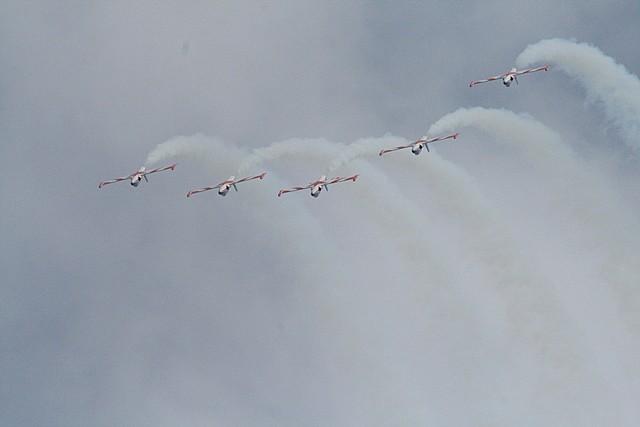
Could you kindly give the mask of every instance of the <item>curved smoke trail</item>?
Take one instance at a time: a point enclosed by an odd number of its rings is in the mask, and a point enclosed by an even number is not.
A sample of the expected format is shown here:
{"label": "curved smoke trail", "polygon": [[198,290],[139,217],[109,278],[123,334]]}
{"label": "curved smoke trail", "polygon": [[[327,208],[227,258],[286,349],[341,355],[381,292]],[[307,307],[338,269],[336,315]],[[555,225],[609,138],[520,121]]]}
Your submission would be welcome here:
{"label": "curved smoke trail", "polygon": [[[616,208],[617,204],[608,191],[602,187],[596,171],[588,170],[556,133],[528,116],[504,110],[477,108],[470,109],[462,108],[442,118],[432,125],[430,132],[439,132],[471,126],[498,137],[495,141],[512,145],[534,160],[551,182],[549,192],[557,201],[558,210],[564,211],[570,221],[582,225],[580,238],[585,240],[585,247],[597,254],[598,274],[603,285],[614,291],[618,298],[620,315],[635,336],[640,338],[640,291],[637,286],[637,279],[640,275],[640,266],[637,262],[640,257],[640,243],[637,238],[639,230],[637,222]],[[639,368],[635,361],[631,370]]]}
{"label": "curved smoke trail", "polygon": [[[348,190],[351,208],[361,209],[360,216],[370,220],[400,252],[387,262],[403,262],[412,267],[413,276],[407,282],[389,283],[396,293],[413,296],[414,300],[401,299],[404,313],[417,326],[409,331],[371,331],[371,325],[388,329],[397,324],[390,321],[375,323],[370,316],[352,305],[360,298],[343,295],[353,272],[347,267],[333,271],[324,267],[340,259],[315,216],[304,210],[291,212],[290,207],[299,207],[293,195],[284,203],[271,192],[257,191],[252,196],[262,206],[277,210],[277,224],[272,216],[256,215],[256,221],[263,221],[266,228],[275,227],[287,243],[277,246],[287,259],[304,264],[294,268],[302,283],[309,283],[313,297],[321,303],[319,316],[327,321],[333,355],[338,361],[355,357],[347,366],[349,381],[357,383],[357,390],[383,385],[390,388],[367,403],[396,408],[416,412],[427,384],[439,379],[428,367],[432,357],[434,366],[444,367],[437,355],[464,352],[469,356],[459,374],[454,359],[444,364],[449,380],[466,383],[476,396],[494,396],[490,403],[496,405],[508,402],[522,405],[512,414],[502,416],[510,424],[520,415],[552,410],[551,419],[584,424],[609,414],[620,394],[603,382],[603,376],[593,375],[581,354],[581,339],[571,336],[574,331],[561,307],[547,289],[546,278],[526,264],[493,210],[466,172],[431,153],[423,164],[415,163],[410,172],[432,183],[444,216],[456,212],[467,238],[461,241],[470,255],[483,256],[506,305],[501,326],[508,331],[509,338],[500,337],[501,332],[490,332],[468,297],[449,266],[465,265],[465,260],[443,260],[429,236],[422,209],[402,193],[385,174],[368,162],[355,160],[352,167],[363,176]],[[553,180],[566,184],[567,190],[553,190],[559,200],[573,193],[576,188],[585,185],[582,167],[569,150],[565,150],[559,137],[529,117],[501,110],[463,109],[446,116],[431,127],[435,134],[439,128],[474,126],[515,144],[539,164],[549,167]],[[290,156],[303,157],[329,165],[329,170],[335,170],[362,155],[376,154],[381,145],[407,143],[399,137],[362,139],[349,151],[325,140],[311,146],[302,140],[272,144],[247,156],[239,150],[222,145],[214,150],[232,151],[233,156],[223,160],[236,162],[247,170],[265,161]],[[190,155],[186,147],[173,147],[167,143],[154,157],[162,161],[175,152]],[[481,412],[482,406],[469,397],[458,397],[457,402],[469,403],[470,413]],[[469,380],[465,373],[470,367],[484,371],[483,381]],[[582,203],[574,209],[585,208],[585,192],[578,189],[575,199]],[[420,349],[422,359],[403,349],[405,344]],[[511,369],[492,371],[492,363],[506,364]],[[409,363],[387,365],[398,356]],[[402,156],[390,157],[381,161],[401,161]],[[605,227],[597,236],[604,238],[609,230]],[[428,415],[417,413],[415,419],[429,419]],[[405,341],[391,337],[395,334],[405,335]],[[378,372],[375,379],[369,379],[371,371]],[[388,419],[376,408],[379,419]],[[521,402],[530,402],[534,409],[529,408]],[[359,291],[366,292],[366,286],[360,285]],[[582,215],[576,220],[588,223]],[[389,312],[382,311],[378,315],[389,316]],[[220,162],[217,151],[212,157]],[[601,196],[596,185],[596,199]],[[592,408],[602,408],[597,415]],[[627,414],[618,414],[618,421]],[[459,343],[461,336],[468,342]]]}
{"label": "curved smoke trail", "polygon": [[342,146],[337,155],[329,164],[327,168],[328,173],[332,173],[344,165],[357,158],[369,155],[377,155],[381,149],[396,146],[409,144],[409,142],[403,138],[388,134],[380,138],[375,137],[363,138],[356,141],[346,146]]}
{"label": "curved smoke trail", "polygon": [[586,43],[578,43],[574,41],[556,38],[546,40],[530,45],[518,56],[516,63],[519,68],[542,62],[554,62],[563,70],[580,81],[585,89],[590,102],[599,101],[603,104],[607,120],[617,128],[627,144],[636,154],[640,156],[640,79],[610,57],[605,55],[599,48]]}
{"label": "curved smoke trail", "polygon": [[[257,204],[263,208],[246,210],[260,229],[266,229],[278,237],[274,242],[274,249],[286,264],[293,300],[309,300],[317,311],[306,315],[315,322],[312,326],[321,342],[316,345],[333,361],[349,360],[350,381],[360,382],[366,388],[371,371],[381,371],[377,356],[371,354],[365,325],[355,322],[352,308],[345,305],[353,300],[345,300],[343,293],[356,281],[346,265],[348,257],[338,256],[341,252],[334,246],[328,234],[316,216],[303,207],[302,198],[292,197],[285,202],[276,197],[276,189],[286,185],[275,172],[268,171],[268,178],[261,183],[269,186],[271,191],[252,191],[243,189],[243,193],[251,196],[249,202],[254,208]],[[147,163],[151,164],[175,157],[201,160],[215,171],[228,164],[243,164],[247,170],[269,159],[300,153],[310,153],[306,140],[292,140],[274,144],[247,157],[246,153],[235,146],[198,134],[199,135],[177,137],[160,144],[148,154]],[[400,373],[392,368],[377,381],[391,385]],[[392,387],[395,399],[411,401],[406,388]],[[320,143],[321,149],[313,151],[314,155],[333,148],[329,143]],[[370,402],[372,409],[383,406],[385,401]],[[385,399],[393,398],[388,394]],[[264,210],[270,215],[263,215]]]}
{"label": "curved smoke trail", "polygon": [[[273,143],[269,146],[256,149],[240,164],[239,171],[245,171],[264,162],[278,159],[283,157],[294,156],[298,158],[304,157],[326,164],[328,159],[335,158],[344,146],[333,143],[325,139],[291,139],[286,141]],[[399,218],[412,217],[417,223],[422,224],[420,210],[407,199],[399,195],[388,179],[384,179],[374,169],[368,169],[378,177],[376,192],[371,192],[369,187],[365,187],[365,192],[360,184],[356,195],[367,194],[367,205],[376,204],[380,201],[380,192],[391,194],[396,203],[385,203],[386,208],[374,213],[372,219],[381,224],[386,230],[393,230]],[[424,243],[429,231],[424,227],[419,248],[426,254],[432,253],[428,246]],[[390,217],[382,215],[382,211],[391,213]],[[433,252],[433,256],[428,258],[437,259],[437,255]],[[363,180],[361,178],[355,185],[359,184]],[[406,244],[401,247],[406,248]]]}
{"label": "curved smoke trail", "polygon": [[[552,289],[547,284],[550,279],[531,266],[526,255],[515,245],[498,214],[483,196],[471,177],[464,170],[441,158],[435,153],[430,153],[422,163],[406,162],[406,156],[388,156],[391,160],[402,164],[402,168],[429,185],[429,191],[440,204],[441,214],[450,218],[455,218],[462,235],[460,243],[465,249],[465,259],[478,259],[489,272],[489,277],[483,280],[489,288],[497,290],[506,303],[505,319],[511,338],[507,341],[518,343],[513,350],[517,355],[525,348],[534,348],[533,357],[538,361],[540,381],[536,381],[542,394],[554,396],[553,400],[567,406],[580,406],[581,402],[591,399],[593,404],[605,400],[609,406],[614,405],[617,393],[601,382],[595,386],[603,392],[598,395],[591,393],[571,393],[577,383],[592,390],[594,384],[585,380],[588,370],[586,362],[579,357],[583,352],[583,345],[574,339],[575,332]],[[369,138],[358,141],[342,149],[340,153],[330,164],[330,170],[348,163],[361,156],[377,152],[380,147],[407,144],[400,138],[387,136],[383,138]]]}
{"label": "curved smoke trail", "polygon": [[145,166],[149,166],[175,157],[179,157],[211,163],[218,163],[229,157],[238,156],[241,151],[236,147],[225,143],[218,139],[208,137],[202,134],[196,134],[189,136],[178,136],[159,144],[149,153],[145,162]]}
{"label": "curved smoke trail", "polygon": [[240,164],[238,168],[238,174],[241,175],[253,168],[265,162],[281,158],[292,156],[297,156],[305,154],[312,157],[321,146],[323,151],[330,150],[333,145],[327,140],[323,138],[312,139],[308,138],[293,138],[285,141],[271,143],[270,145],[254,149]]}
{"label": "curved smoke trail", "polygon": [[[308,195],[292,196],[281,199],[274,196],[275,191],[256,191],[251,193],[253,201],[268,211],[269,215],[255,215],[254,221],[262,224],[262,228],[273,229],[279,237],[278,251],[292,265],[298,279],[321,305],[319,309],[334,338],[340,337],[341,346],[331,349],[337,361],[344,358],[343,352],[349,352],[349,358],[357,357],[357,363],[348,363],[351,380],[359,382],[365,388],[371,385],[370,371],[379,371],[377,382],[389,390],[380,393],[380,401],[375,401],[369,409],[383,418],[389,416],[378,410],[390,401],[397,401],[402,406],[415,400],[421,386],[413,380],[415,374],[411,366],[383,367],[382,361],[391,359],[397,336],[411,336],[411,331],[393,331],[372,337],[370,329],[372,323],[386,329],[388,321],[373,322],[366,313],[358,314],[349,303],[362,297],[344,298],[345,289],[354,289],[347,282],[357,282],[348,269],[335,269],[336,261],[346,257],[333,247],[316,219],[295,200],[305,201]],[[363,218],[370,220],[381,230],[385,230],[386,242],[394,245],[400,262],[408,266],[410,277],[405,283],[402,279],[393,284],[394,290],[389,299],[401,306],[404,314],[414,316],[418,324],[427,315],[431,329],[417,328],[425,334],[440,336],[444,330],[455,331],[458,336],[476,329],[479,347],[483,334],[474,323],[472,302],[459,292],[454,273],[444,267],[448,265],[428,238],[429,231],[424,222],[420,209],[398,191],[386,176],[368,164],[361,164],[365,176],[358,181],[350,196],[355,206],[364,206]],[[241,170],[247,170],[269,160],[292,156],[323,164],[336,155],[339,146],[326,140],[312,140],[296,139],[277,143],[257,150],[248,157],[234,147],[199,135],[192,137],[178,137],[159,145],[148,157],[155,162],[178,156],[209,160],[208,164],[217,169],[223,163],[237,163],[243,165]],[[366,278],[356,289],[363,293],[368,292],[374,277]],[[452,305],[465,307],[452,318],[450,310]],[[379,349],[377,344],[382,339],[390,344]],[[413,225],[398,228],[399,221]],[[373,344],[378,349],[374,354],[368,350]],[[490,387],[486,385],[482,394],[491,393]],[[270,180],[276,175],[268,171]],[[451,345],[445,340],[441,346]],[[308,141],[314,142],[311,150]],[[395,257],[390,262],[399,263]]]}

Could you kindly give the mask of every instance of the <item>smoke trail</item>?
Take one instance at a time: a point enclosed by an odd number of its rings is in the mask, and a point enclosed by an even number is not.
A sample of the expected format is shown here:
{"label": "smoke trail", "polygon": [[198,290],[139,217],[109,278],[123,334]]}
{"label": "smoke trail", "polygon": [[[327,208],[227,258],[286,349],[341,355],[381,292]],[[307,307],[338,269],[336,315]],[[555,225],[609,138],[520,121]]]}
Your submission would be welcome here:
{"label": "smoke trail", "polygon": [[[578,410],[583,400],[592,399],[593,405],[604,399],[610,407],[616,400],[615,394],[606,384],[585,382],[586,363],[580,356],[583,351],[583,344],[574,340],[575,332],[552,290],[548,287],[549,278],[533,269],[525,254],[516,247],[506,231],[498,213],[488,203],[469,175],[462,169],[444,160],[435,153],[431,153],[422,163],[406,162],[406,157],[389,155],[390,161],[402,162],[402,168],[418,178],[419,182],[429,183],[429,192],[434,195],[443,208],[442,216],[455,219],[462,232],[460,244],[466,248],[465,259],[479,259],[490,274],[485,280],[489,288],[497,289],[506,302],[506,323],[512,337],[507,341],[517,343],[513,350],[517,355],[524,349],[534,348],[533,357],[537,358],[542,380],[537,382],[544,395],[554,395],[554,404],[574,405]],[[402,142],[397,138],[388,136],[384,138],[360,140],[341,150],[340,154],[330,164],[330,169],[341,166],[362,155],[372,154],[379,147]],[[576,384],[581,384],[589,389],[595,387],[602,392],[598,395],[572,392]],[[405,214],[401,218],[413,225],[423,221]],[[398,218],[394,213],[385,227],[393,227]],[[400,200],[386,200],[394,205],[404,203],[404,197]],[[560,420],[562,411],[558,408],[557,415]],[[363,162],[354,162],[360,169]],[[367,177],[374,172],[367,168]],[[387,187],[378,182],[374,186]],[[520,357],[517,363],[525,363]],[[385,199],[390,198],[385,190]]]}
{"label": "smoke trail", "polygon": [[[274,143],[266,147],[254,150],[249,157],[241,163],[239,170],[244,171],[263,162],[289,156],[298,156],[306,153],[308,158],[323,161],[326,165],[327,159],[334,158],[328,171],[332,171],[349,157],[354,157],[358,151],[370,151],[370,142],[381,145],[389,142],[389,138],[367,138],[356,142],[357,149],[349,151],[348,155],[341,158],[336,156],[345,151],[345,146],[333,143],[325,139],[291,139],[286,141]],[[403,196],[399,196],[396,188],[386,178],[382,178],[380,172],[367,167],[370,173],[375,174],[378,178],[378,183],[375,187],[377,192],[372,194],[370,186],[365,186],[362,194],[368,194],[367,205],[376,204],[381,200],[377,191],[383,191],[392,194],[396,203],[388,203],[389,196],[385,198],[385,208],[375,212],[371,212],[374,220],[382,225],[384,229],[390,230],[397,229],[396,225],[399,217],[417,223],[421,231],[420,236],[421,241],[415,251],[408,251],[407,255],[421,251],[423,255],[431,252],[429,245],[424,243],[429,231],[422,226],[422,216],[419,209]],[[432,260],[439,257],[435,252],[426,257]],[[406,244],[402,246],[403,252],[408,248]],[[390,216],[382,215],[388,212]],[[433,265],[442,265],[440,262]],[[410,265],[416,265],[412,261]],[[421,259],[425,258],[421,254]]]}
{"label": "smoke trail", "polygon": [[565,211],[568,219],[574,224],[580,224],[582,228],[579,238],[584,240],[585,247],[599,254],[596,258],[598,262],[600,280],[618,295],[620,307],[620,314],[636,337],[640,336],[640,317],[637,313],[640,306],[640,292],[637,287],[637,279],[640,275],[640,269],[637,262],[640,257],[639,243],[637,239],[639,232],[637,222],[619,210],[610,193],[602,187],[596,171],[586,169],[571,150],[564,144],[558,135],[527,115],[518,115],[510,111],[478,108],[468,109],[462,108],[442,118],[432,125],[430,131],[438,132],[472,126],[498,137],[497,141],[513,145],[534,160],[551,182],[549,193],[557,200],[558,209]]}
{"label": "smoke trail", "polygon": [[[510,340],[486,343],[492,335],[464,293],[464,288],[448,266],[464,266],[466,260],[444,260],[429,237],[429,231],[420,208],[401,193],[386,176],[367,162],[357,161],[352,165],[362,176],[349,190],[351,205],[363,210],[361,215],[376,224],[376,230],[383,230],[386,239],[397,247],[398,257],[387,261],[397,263],[399,259],[411,267],[413,276],[408,282],[393,283],[394,294],[414,295],[414,301],[406,301],[405,312],[417,326],[401,332],[407,336],[405,344],[426,342],[420,347],[421,359],[408,352],[391,354],[395,342],[389,333],[371,331],[370,313],[353,314],[358,310],[353,305],[359,298],[343,295],[352,274],[348,268],[332,270],[338,254],[316,218],[303,209],[290,211],[289,205],[298,206],[294,196],[284,201],[274,197],[275,192],[258,191],[252,196],[271,215],[257,215],[255,220],[283,235],[283,244],[277,246],[283,257],[295,263],[296,281],[310,285],[309,290],[320,305],[318,314],[330,324],[321,329],[334,338],[326,337],[336,360],[356,358],[346,366],[352,381],[356,381],[358,391],[375,386],[392,387],[379,397],[369,397],[368,403],[384,405],[391,399],[400,407],[416,411],[411,402],[423,402],[425,384],[437,376],[429,370],[424,354],[432,354],[434,359],[442,352],[448,355],[466,352],[474,362],[466,362],[466,369],[484,369],[495,355],[493,344],[497,344],[499,358],[511,368],[508,379],[483,376],[483,381],[470,381],[452,365],[447,374],[479,395],[494,396],[490,402],[497,405],[515,400],[511,393],[521,393],[514,403],[532,402],[534,409],[521,408],[525,413],[536,414],[537,410],[553,408],[552,419],[570,422],[569,416],[582,413],[584,421],[594,415],[589,407],[614,407],[615,393],[585,369],[583,360],[565,315],[545,286],[544,280],[522,262],[522,257],[510,243],[507,235],[469,176],[431,153],[425,160],[426,171],[419,167],[411,172],[417,175],[424,173],[438,190],[445,215],[455,213],[461,218],[469,239],[462,242],[474,257],[482,253],[507,305],[506,326],[515,335],[516,345]],[[214,144],[215,150],[202,150],[199,143],[177,142],[178,147],[164,147],[162,152],[184,152],[190,146],[200,153],[208,152],[219,161],[219,153],[231,150],[233,155],[225,160],[251,168],[264,161],[290,156],[306,154],[307,159],[337,168],[359,155],[372,154],[370,146],[362,139],[358,149],[339,154],[341,147],[324,140],[310,145],[302,140],[290,140],[257,150],[242,162],[240,150]],[[488,119],[500,122],[487,127],[486,131],[520,144],[523,133],[535,133],[522,148],[541,164],[550,159],[555,169],[562,167],[565,153],[554,160],[556,139],[538,146],[539,138],[554,137],[553,132],[541,133],[545,128],[529,118],[498,110],[487,116],[472,120],[455,118],[448,123],[452,126],[477,126],[477,121]],[[504,119],[523,122],[516,133],[504,128]],[[416,357],[411,363],[386,365],[398,356],[402,359]],[[544,397],[530,398],[527,394],[531,386]],[[396,324],[382,321],[375,326],[391,328]],[[458,397],[458,401],[476,405],[469,397]],[[385,419],[381,409],[368,407]],[[375,380],[368,379],[372,371],[379,372]],[[386,137],[371,143],[387,144]],[[480,111],[468,110],[468,114],[482,115]],[[400,161],[400,157],[390,157],[393,161]],[[171,155],[156,156],[163,160]],[[442,361],[434,364],[442,369]],[[438,334],[448,337],[438,340]],[[464,336],[464,344],[457,341]]]}
{"label": "smoke trail", "polygon": [[409,144],[405,139],[388,134],[381,138],[362,138],[340,149],[337,156],[329,164],[327,170],[328,173],[332,173],[342,166],[357,158],[367,155],[377,155],[381,149],[388,147]]}
{"label": "smoke trail", "polygon": [[181,157],[208,163],[213,164],[217,164],[232,156],[236,156],[241,152],[239,148],[226,144],[220,140],[208,137],[202,134],[197,134],[190,136],[178,136],[159,144],[149,153],[145,162],[145,166],[147,166],[176,157]]}
{"label": "smoke trail", "polygon": [[554,61],[563,70],[580,81],[584,85],[589,102],[599,101],[603,104],[607,120],[617,128],[627,144],[636,154],[640,156],[640,80],[637,76],[630,73],[623,65],[619,64],[612,58],[606,55],[598,48],[589,44],[556,38],[541,41],[535,44],[530,45],[518,56],[516,63],[518,67],[525,67],[535,63]]}
{"label": "smoke trail", "polygon": [[[341,145],[333,143],[325,139],[291,139],[286,141],[274,143],[266,147],[256,149],[241,163],[239,170],[244,171],[263,162],[289,156],[299,156],[306,153],[307,159],[312,159],[326,164],[328,159],[335,158],[345,147]],[[388,208],[383,211],[392,213],[394,223],[382,220],[385,229],[394,229],[393,224],[397,224],[397,219],[413,215],[416,222],[423,223],[419,220],[420,212],[416,206],[409,207],[407,198],[401,198],[394,204],[384,203]],[[389,181],[379,178],[379,191],[387,191],[399,198],[395,189],[387,190],[392,185]],[[369,195],[368,204],[376,203],[380,200],[377,193],[374,197],[367,186],[365,193]],[[379,211],[373,215],[375,221],[380,222],[383,217]],[[362,147],[366,147],[368,141],[376,141],[376,139],[363,139],[358,142],[362,142]],[[429,251],[422,242],[420,246],[423,251]],[[424,229],[423,239],[428,235],[427,230]],[[435,253],[432,259],[438,258]],[[371,171],[379,176],[379,172]]]}
{"label": "smoke trail", "polygon": [[295,156],[306,153],[310,156],[315,155],[320,146],[324,150],[328,150],[335,146],[327,140],[322,138],[316,139],[293,138],[285,141],[272,143],[268,146],[254,149],[249,156],[243,160],[238,168],[238,175],[242,175],[256,166],[265,162],[289,156]]}
{"label": "smoke trail", "polygon": [[[365,322],[354,322],[353,297],[345,298],[344,292],[357,282],[345,263],[348,257],[335,255],[341,253],[334,245],[318,219],[303,207],[302,198],[294,197],[288,198],[285,203],[276,197],[277,189],[286,185],[275,172],[269,171],[268,176],[261,184],[269,187],[269,191],[244,189],[243,196],[248,196],[246,211],[261,230],[269,230],[274,236],[274,250],[282,259],[285,265],[293,301],[308,301],[316,311],[305,314],[305,319],[316,334],[314,338],[315,345],[333,361],[350,360],[348,376],[351,382],[356,381],[361,383],[359,389],[365,389],[370,382],[370,373],[374,371],[382,372],[379,356],[370,351],[371,343]],[[187,157],[202,161],[215,170],[226,164],[240,164],[245,158],[244,166],[248,169],[266,160],[298,153],[309,153],[311,160],[320,155],[324,164],[333,155],[334,147],[325,140],[318,141],[310,151],[309,140],[292,140],[274,144],[266,149],[260,149],[248,158],[241,149],[200,134],[192,136],[180,136],[159,144],[148,156],[146,163],[150,164],[176,157]],[[407,388],[393,385],[399,374],[396,369],[387,368],[386,373],[378,378],[380,389],[385,383],[390,391],[368,402],[368,409],[374,413],[392,398],[411,402]],[[380,418],[388,416],[378,411]]]}
{"label": "smoke trail", "polygon": [[[384,406],[391,400],[404,407],[424,393],[425,384],[432,384],[440,374],[432,372],[433,366],[423,366],[425,356],[437,361],[439,352],[454,353],[459,351],[457,337],[465,336],[465,351],[476,367],[491,373],[491,359],[483,356],[488,352],[486,337],[499,334],[488,329],[495,321],[477,321],[486,317],[476,315],[479,308],[472,300],[473,292],[464,292],[467,286],[449,266],[460,265],[444,258],[430,237],[430,232],[422,210],[408,198],[381,172],[366,162],[355,162],[353,171],[363,174],[353,188],[348,188],[350,205],[363,207],[359,217],[375,224],[375,229],[384,234],[385,242],[393,246],[394,256],[386,261],[395,264],[401,263],[407,265],[410,278],[396,277],[393,284],[394,290],[382,307],[399,307],[406,317],[414,318],[416,327],[401,331],[383,332],[394,322],[365,320],[358,316],[351,319],[358,336],[353,338],[354,342],[364,342],[374,346],[375,352],[365,366],[374,367],[370,362],[382,359],[391,361],[396,357],[389,352],[398,346],[397,341],[412,347],[426,339],[431,343],[421,350],[422,357],[415,361],[422,366],[423,375],[417,375],[415,365],[401,365],[390,369],[395,379],[385,383]],[[311,149],[307,140],[291,140],[277,143],[254,152],[245,167],[252,167],[263,161],[282,157],[306,155],[306,160],[325,161],[336,156],[341,146],[325,140],[316,140]],[[509,388],[505,387],[496,393],[490,385],[503,380],[496,379],[467,385],[468,390],[478,390],[478,395],[493,396],[496,402],[509,398]],[[362,366],[350,365],[350,369],[362,383],[364,389],[370,388],[371,381]],[[351,303],[372,292],[373,276],[364,280],[360,296],[352,298],[344,310],[353,310]],[[452,377],[457,375],[458,369],[454,365],[445,367]],[[474,399],[465,401],[467,408],[480,404]],[[382,329],[369,339],[373,325]],[[373,412],[379,415],[372,420],[387,419],[383,412]],[[411,406],[410,413],[421,412],[425,410]],[[389,139],[381,138],[380,145],[389,144]],[[383,338],[386,345],[379,347],[380,333]],[[401,358],[412,357],[408,354],[401,353]],[[291,213],[282,216],[285,222]],[[428,380],[419,381],[425,374]],[[361,147],[368,147],[365,139]],[[380,298],[374,294],[367,298]],[[342,303],[340,298],[336,298],[336,303]],[[378,411],[377,406],[368,411]]]}

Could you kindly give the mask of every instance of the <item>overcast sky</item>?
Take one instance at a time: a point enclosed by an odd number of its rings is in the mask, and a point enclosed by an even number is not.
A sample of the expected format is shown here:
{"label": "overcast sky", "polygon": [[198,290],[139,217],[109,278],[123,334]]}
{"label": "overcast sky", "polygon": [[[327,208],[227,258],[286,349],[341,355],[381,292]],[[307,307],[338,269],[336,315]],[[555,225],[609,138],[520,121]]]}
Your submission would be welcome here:
{"label": "overcast sky", "polygon": [[[0,2],[0,425],[159,425],[387,426],[635,425],[640,417],[640,137],[640,109],[639,4],[636,0],[544,1],[419,1]],[[507,72],[527,46],[562,38],[557,51],[544,44],[528,57],[552,70],[524,76],[508,89],[498,81],[470,87],[469,82]],[[306,184],[329,171],[335,175],[361,174],[357,181],[333,185],[316,200],[305,191],[276,197],[279,189]],[[414,157],[408,149],[378,157],[379,149],[410,143],[432,128],[440,132],[461,132],[460,138],[431,144],[431,151]],[[153,151],[159,167],[177,162],[176,170],[153,174],[136,189],[124,182],[98,188],[99,182],[135,172]],[[247,175],[268,172],[264,179],[241,184],[222,199],[214,191],[185,198],[187,191],[218,183],[240,170]],[[565,52],[583,46],[591,59],[581,62]],[[598,59],[626,67],[592,68]]]}

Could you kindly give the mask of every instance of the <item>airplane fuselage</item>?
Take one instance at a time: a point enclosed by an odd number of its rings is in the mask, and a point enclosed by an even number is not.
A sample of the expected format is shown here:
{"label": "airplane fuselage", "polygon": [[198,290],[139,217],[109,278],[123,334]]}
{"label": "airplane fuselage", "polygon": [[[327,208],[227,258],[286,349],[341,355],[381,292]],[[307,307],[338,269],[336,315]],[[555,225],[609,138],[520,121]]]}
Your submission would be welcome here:
{"label": "airplane fuselage", "polygon": [[503,78],[503,84],[507,87],[509,87],[516,77],[515,73],[517,72],[516,68],[512,68],[509,73],[506,74]]}
{"label": "airplane fuselage", "polygon": [[231,187],[231,185],[229,184],[223,184],[219,189],[218,194],[222,196],[226,196]]}
{"label": "airplane fuselage", "polygon": [[322,190],[322,186],[319,184],[314,186],[313,186],[311,190],[311,196],[317,198]]}

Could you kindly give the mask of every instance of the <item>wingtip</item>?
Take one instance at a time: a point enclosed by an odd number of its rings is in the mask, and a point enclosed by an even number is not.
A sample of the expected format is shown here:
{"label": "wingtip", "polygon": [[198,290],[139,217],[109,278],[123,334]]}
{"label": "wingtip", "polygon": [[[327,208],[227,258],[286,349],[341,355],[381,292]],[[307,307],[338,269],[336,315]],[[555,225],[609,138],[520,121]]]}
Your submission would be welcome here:
{"label": "wingtip", "polygon": [[357,174],[353,176],[353,181],[355,182],[359,176],[359,174]]}
{"label": "wingtip", "polygon": [[379,153],[379,156],[381,156],[387,151],[383,149],[383,151],[382,149]]}

